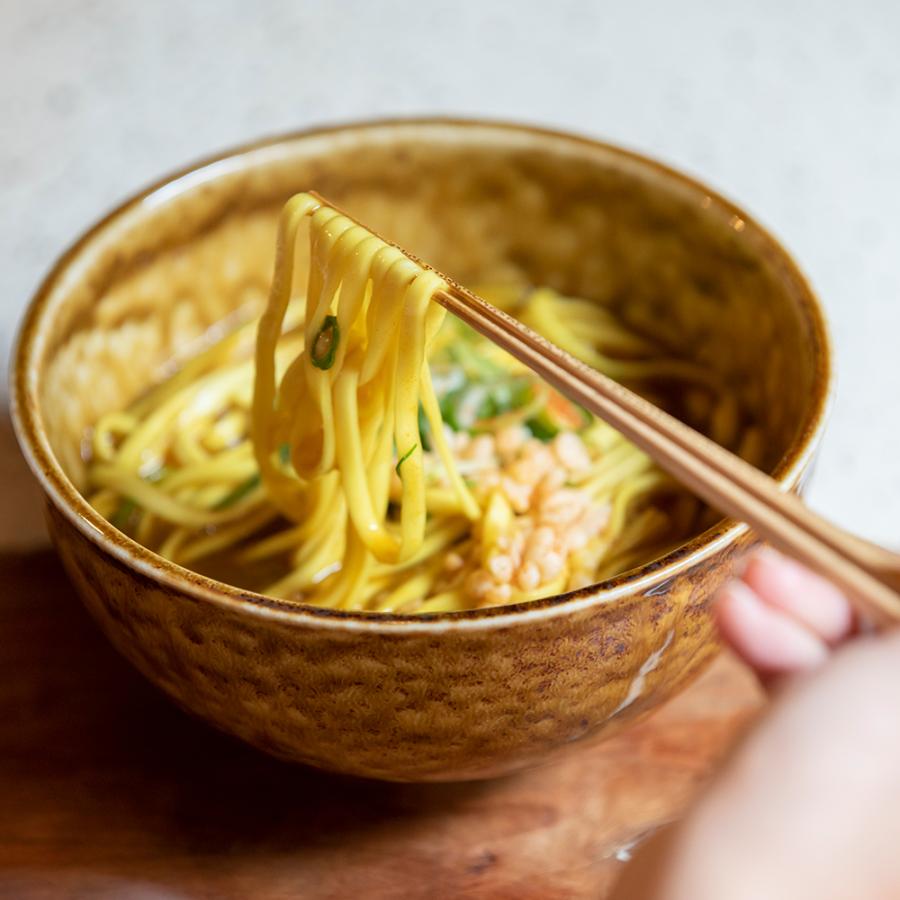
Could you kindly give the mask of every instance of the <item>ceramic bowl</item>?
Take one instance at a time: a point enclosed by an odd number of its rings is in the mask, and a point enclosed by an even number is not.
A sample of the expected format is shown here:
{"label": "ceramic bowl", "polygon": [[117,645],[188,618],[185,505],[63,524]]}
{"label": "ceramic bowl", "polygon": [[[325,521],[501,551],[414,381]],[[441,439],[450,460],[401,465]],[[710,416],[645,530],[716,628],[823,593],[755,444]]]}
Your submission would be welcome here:
{"label": "ceramic bowl", "polygon": [[182,707],[273,755],[345,773],[394,780],[455,780],[494,776],[536,763],[569,742],[605,735],[672,695],[697,675],[717,650],[709,614],[710,599],[753,540],[744,525],[723,521],[661,560],[591,588],[516,606],[420,617],[337,612],[289,604],[198,576],[139,546],[98,515],[83,499],[82,436],[101,413],[127,405],[212,327],[239,308],[260,308],[272,269],[274,226],[279,207],[294,192],[313,188],[465,284],[517,277],[611,304],[626,320],[651,329],[713,369],[738,394],[759,430],[764,466],[788,489],[798,489],[820,436],[830,383],[828,343],[821,310],[798,268],[773,238],[742,211],[690,178],[622,149],[567,134],[490,122],[417,120],[372,122],[310,131],[256,143],[186,169],[133,197],[85,234],[57,263],[28,308],[15,358],[13,414],[21,446],[45,493],[50,531],[66,568],[89,611],[122,654]]}

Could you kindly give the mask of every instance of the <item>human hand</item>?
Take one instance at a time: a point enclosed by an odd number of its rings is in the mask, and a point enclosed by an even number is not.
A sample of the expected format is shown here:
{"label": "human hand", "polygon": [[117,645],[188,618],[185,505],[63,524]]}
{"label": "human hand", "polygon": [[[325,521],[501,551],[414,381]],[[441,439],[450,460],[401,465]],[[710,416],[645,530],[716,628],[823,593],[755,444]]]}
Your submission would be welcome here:
{"label": "human hand", "polygon": [[823,664],[832,649],[855,631],[854,615],[847,599],[833,584],[794,561],[768,548],[763,548],[751,557],[744,568],[741,577],[732,581],[721,591],[714,608],[714,614],[723,638],[741,658],[757,672],[764,681],[774,676],[811,669]]}
{"label": "human hand", "polygon": [[771,685],[777,680],[778,692],[770,708],[741,743],[681,823],[658,834],[642,848],[617,887],[614,897],[630,900],[739,900],[762,897],[768,900],[839,900],[900,897],[900,860],[893,837],[900,828],[900,724],[896,687],[900,680],[900,631],[861,636],[846,598],[829,583],[781,555],[765,549],[749,561],[740,579],[722,590],[715,611],[724,640]]}

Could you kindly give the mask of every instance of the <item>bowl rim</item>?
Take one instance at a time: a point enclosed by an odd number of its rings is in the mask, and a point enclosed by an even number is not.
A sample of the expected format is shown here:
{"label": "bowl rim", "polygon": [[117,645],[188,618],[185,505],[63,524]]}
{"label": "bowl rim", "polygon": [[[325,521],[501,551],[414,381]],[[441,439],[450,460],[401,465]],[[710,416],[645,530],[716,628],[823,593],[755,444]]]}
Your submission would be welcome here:
{"label": "bowl rim", "polygon": [[52,293],[80,257],[103,232],[161,192],[182,193],[207,176],[214,178],[219,164],[309,138],[334,137],[369,131],[417,128],[482,129],[513,136],[552,140],[586,150],[600,151],[703,195],[705,208],[715,206],[759,241],[761,254],[777,263],[780,279],[793,281],[814,340],[814,379],[812,404],[803,426],[772,473],[784,488],[797,487],[821,439],[833,396],[832,344],[821,303],[805,275],[783,245],[752,216],[700,181],[644,154],[584,135],[526,123],[482,118],[416,116],[367,119],[305,128],[243,143],[190,164],[137,191],[89,227],[58,257],[32,297],[21,320],[12,357],[11,417],[17,438],[27,462],[50,501],[78,532],[103,551],[118,567],[198,599],[235,611],[296,626],[333,627],[343,630],[406,633],[499,628],[575,612],[635,595],[656,593],[680,573],[734,543],[750,529],[742,523],[726,518],[658,560],[585,588],[522,603],[454,612],[407,614],[337,610],[283,601],[208,578],[159,556],[119,531],[88,504],[59,465],[47,438],[37,396],[38,352],[46,322],[44,312]]}

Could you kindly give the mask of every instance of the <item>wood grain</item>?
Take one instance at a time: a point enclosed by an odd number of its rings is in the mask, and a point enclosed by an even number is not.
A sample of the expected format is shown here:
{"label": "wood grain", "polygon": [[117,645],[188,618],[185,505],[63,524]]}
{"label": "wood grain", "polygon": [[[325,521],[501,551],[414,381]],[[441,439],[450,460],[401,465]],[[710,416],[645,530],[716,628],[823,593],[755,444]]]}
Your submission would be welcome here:
{"label": "wood grain", "polygon": [[539,898],[602,897],[621,869],[616,853],[636,838],[677,815],[762,702],[751,675],[724,656],[692,687],[642,723],[597,746],[576,746],[544,768],[493,782],[446,785],[393,785],[332,776],[268,758],[180,712],[113,651],[82,608],[38,524],[38,498],[4,419],[0,424],[0,487],[6,500],[0,510],[0,897],[15,900],[166,900],[326,898]]}
{"label": "wood grain", "polygon": [[635,838],[678,814],[761,700],[753,680],[734,661],[723,658],[684,694],[641,724],[598,746],[575,747],[543,769],[493,782],[450,785],[393,785],[336,777],[272,760],[197,722],[173,707],[110,649],[77,601],[51,550],[0,555],[0,897],[233,898],[445,897],[540,898],[602,896],[621,868],[615,852]]}

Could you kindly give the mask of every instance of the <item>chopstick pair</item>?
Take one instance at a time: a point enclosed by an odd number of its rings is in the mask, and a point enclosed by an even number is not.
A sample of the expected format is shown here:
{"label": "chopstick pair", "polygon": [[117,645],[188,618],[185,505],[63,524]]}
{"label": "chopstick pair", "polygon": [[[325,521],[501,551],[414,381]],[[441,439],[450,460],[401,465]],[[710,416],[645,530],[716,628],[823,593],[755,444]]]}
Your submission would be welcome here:
{"label": "chopstick pair", "polygon": [[[529,367],[570,399],[611,425],[651,457],[659,466],[720,512],[747,523],[761,538],[833,581],[846,593],[855,610],[881,627],[900,621],[900,555],[841,530],[807,508],[798,497],[784,491],[776,481],[742,459],[604,375],[591,368],[460,285],[442,275],[449,287],[433,297],[446,309]],[[432,268],[399,246],[399,250],[422,267]],[[319,196],[321,202],[347,215]]]}
{"label": "chopstick pair", "polygon": [[662,468],[713,507],[750,525],[759,536],[833,581],[845,591],[857,610],[881,625],[900,621],[900,599],[893,586],[900,584],[900,556],[847,533],[812,512],[798,497],[786,492],[772,478],[657,407],[583,363],[460,286],[453,284],[434,298],[443,306],[540,375],[565,395],[618,430],[651,457]]}

